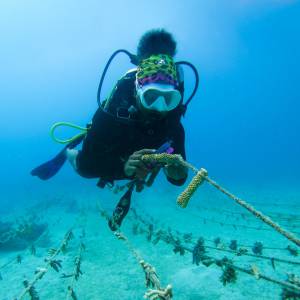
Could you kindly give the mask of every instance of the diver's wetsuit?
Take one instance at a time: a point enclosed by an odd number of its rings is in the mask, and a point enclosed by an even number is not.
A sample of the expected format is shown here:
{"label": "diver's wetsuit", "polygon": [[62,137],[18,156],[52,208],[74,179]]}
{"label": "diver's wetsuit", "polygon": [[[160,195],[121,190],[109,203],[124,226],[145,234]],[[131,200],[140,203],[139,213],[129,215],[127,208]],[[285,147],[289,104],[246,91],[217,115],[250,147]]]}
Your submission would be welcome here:
{"label": "diver's wetsuit", "polygon": [[[143,149],[157,149],[168,140],[173,140],[174,153],[181,154],[185,160],[184,135],[185,137],[184,129],[180,121],[180,113],[176,110],[168,114],[166,118],[149,121],[142,120],[136,107],[135,87],[134,83],[135,77],[135,72],[131,72],[126,74],[123,78],[119,80],[111,95],[104,105],[97,110],[93,118],[91,127],[88,131],[87,135],[83,142],[83,146],[77,158],[77,164],[78,172],[81,176],[89,178],[99,178],[109,181],[129,178],[124,173],[124,164],[133,152]],[[185,182],[185,178],[181,180],[167,179],[175,185],[180,185]],[[183,83],[180,91],[183,95]],[[105,113],[103,108],[105,106]]]}

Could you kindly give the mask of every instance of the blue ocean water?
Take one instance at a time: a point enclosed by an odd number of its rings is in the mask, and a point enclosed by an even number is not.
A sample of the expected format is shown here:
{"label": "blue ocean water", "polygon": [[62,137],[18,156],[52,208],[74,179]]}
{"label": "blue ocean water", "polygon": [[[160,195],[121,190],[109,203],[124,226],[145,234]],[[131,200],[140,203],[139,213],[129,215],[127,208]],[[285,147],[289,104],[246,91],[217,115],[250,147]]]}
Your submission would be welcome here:
{"label": "blue ocean water", "polygon": [[[62,299],[67,293],[68,279],[61,279],[59,274],[72,272],[73,260],[77,252],[79,237],[85,239],[86,249],[82,261],[83,274],[74,288],[79,299],[141,299],[145,291],[143,272],[128,249],[112,235],[96,210],[97,200],[110,214],[120,195],[96,188],[96,180],[81,179],[67,164],[53,180],[44,182],[30,176],[30,169],[53,156],[62,148],[49,137],[49,126],[58,121],[68,121],[83,126],[90,121],[97,107],[96,94],[98,83],[105,64],[112,52],[121,47],[135,53],[138,40],[145,31],[154,28],[164,28],[173,33],[178,43],[177,60],[191,61],[200,73],[200,87],[183,120],[186,133],[187,160],[199,168],[205,167],[213,179],[293,231],[299,231],[300,201],[299,79],[300,75],[300,3],[292,0],[174,1],[117,1],[111,3],[100,1],[75,2],[71,1],[10,1],[0,3],[0,66],[1,132],[0,149],[1,179],[0,220],[18,226],[26,223],[42,225],[35,230],[44,230],[43,223],[48,226],[48,237],[41,243],[36,245],[36,256],[32,255],[28,249],[35,240],[27,236],[30,243],[23,249],[10,249],[0,253],[0,299],[13,299],[22,293],[25,278],[31,283],[36,268],[41,267],[48,248],[57,247],[65,233],[74,224],[74,238],[68,252],[60,257],[63,268],[60,273],[50,270],[35,286],[41,299]],[[263,255],[298,261],[300,259],[280,250],[292,244],[216,190],[206,185],[196,193],[187,209],[183,210],[177,207],[176,198],[183,188],[170,186],[161,175],[152,188],[134,196],[134,206],[140,214],[159,220],[156,226],[193,234],[195,241],[200,236],[212,241],[219,236],[225,245],[234,239],[243,245],[253,245],[256,241],[277,249],[265,249]],[[223,287],[219,280],[222,271],[216,266],[195,266],[189,253],[183,256],[173,253],[171,245],[149,243],[143,234],[134,235],[131,228],[138,220],[133,215],[124,223],[124,232],[143,258],[157,268],[163,287],[172,283],[175,299],[280,299],[281,287],[239,272],[236,281]],[[227,254],[239,266],[257,265],[261,273],[286,281],[286,271],[300,275],[299,265],[278,264],[274,271],[269,261],[244,256],[240,257],[211,249],[209,253],[220,258]],[[108,70],[102,95],[108,95],[115,82],[132,66],[126,56],[119,55]],[[185,83],[187,96],[191,91],[194,83],[193,74],[185,68]],[[21,264],[13,262],[7,267],[1,268],[20,253],[23,259]],[[85,238],[81,231],[85,226]]]}

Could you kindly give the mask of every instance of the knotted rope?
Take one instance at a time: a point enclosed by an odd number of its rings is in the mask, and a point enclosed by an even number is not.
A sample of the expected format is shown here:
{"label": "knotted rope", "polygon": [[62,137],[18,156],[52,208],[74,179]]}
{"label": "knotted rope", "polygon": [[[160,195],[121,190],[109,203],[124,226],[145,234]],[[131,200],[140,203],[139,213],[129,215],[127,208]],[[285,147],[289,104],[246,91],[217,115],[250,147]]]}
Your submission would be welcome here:
{"label": "knotted rope", "polygon": [[153,162],[170,165],[180,165],[185,167],[191,170],[196,173],[196,174],[190,183],[183,192],[179,195],[177,199],[177,203],[183,208],[187,206],[190,199],[200,185],[206,180],[210,184],[226,195],[233,200],[238,204],[246,209],[256,217],[273,228],[279,233],[295,244],[300,247],[300,240],[294,235],[290,232],[284,229],[270,218],[259,211],[245,201],[237,197],[222,187],[214,181],[208,177],[208,172],[204,169],[199,170],[195,167],[184,160],[181,156],[176,154],[171,154],[163,153],[161,154],[151,154],[143,155],[142,160],[148,163]]}
{"label": "knotted rope", "polygon": [[[120,240],[125,243],[127,247],[132,254],[143,269],[145,276],[145,283],[147,288],[149,288],[144,295],[144,298],[152,300],[171,300],[173,296],[172,287],[169,283],[166,288],[162,288],[159,278],[154,267],[145,261],[139,253],[134,247],[126,236],[120,231],[116,231],[114,234],[116,238]],[[101,216],[107,220],[109,220],[109,216],[105,210],[101,206],[99,202],[97,202],[97,208],[99,211]]]}

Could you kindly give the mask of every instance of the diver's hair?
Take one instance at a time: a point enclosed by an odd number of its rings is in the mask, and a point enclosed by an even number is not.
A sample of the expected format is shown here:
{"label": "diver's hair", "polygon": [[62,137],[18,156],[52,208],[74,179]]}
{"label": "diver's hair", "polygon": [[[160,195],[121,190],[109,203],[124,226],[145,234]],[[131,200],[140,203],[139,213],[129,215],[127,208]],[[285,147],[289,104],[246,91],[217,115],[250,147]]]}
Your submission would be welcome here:
{"label": "diver's hair", "polygon": [[137,55],[140,60],[147,58],[152,55],[157,54],[166,54],[172,57],[176,54],[176,48],[177,44],[172,34],[163,29],[153,29],[144,33],[140,39],[138,44],[137,51]]}

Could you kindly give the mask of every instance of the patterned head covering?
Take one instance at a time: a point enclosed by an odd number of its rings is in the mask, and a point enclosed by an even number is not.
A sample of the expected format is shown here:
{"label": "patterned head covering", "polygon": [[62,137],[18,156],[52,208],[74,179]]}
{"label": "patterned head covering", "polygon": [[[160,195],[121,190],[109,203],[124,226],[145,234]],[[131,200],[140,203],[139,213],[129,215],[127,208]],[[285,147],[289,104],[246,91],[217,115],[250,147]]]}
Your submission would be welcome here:
{"label": "patterned head covering", "polygon": [[174,86],[174,88],[178,88],[178,82],[176,66],[171,56],[164,54],[159,54],[157,55],[153,55],[141,61],[137,69],[136,80],[136,84],[138,88],[144,87],[146,85],[153,83],[157,83],[166,84]]}

